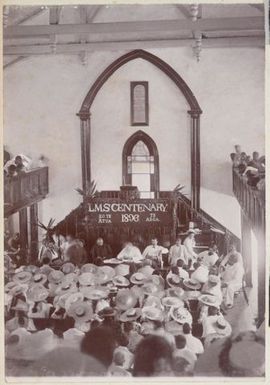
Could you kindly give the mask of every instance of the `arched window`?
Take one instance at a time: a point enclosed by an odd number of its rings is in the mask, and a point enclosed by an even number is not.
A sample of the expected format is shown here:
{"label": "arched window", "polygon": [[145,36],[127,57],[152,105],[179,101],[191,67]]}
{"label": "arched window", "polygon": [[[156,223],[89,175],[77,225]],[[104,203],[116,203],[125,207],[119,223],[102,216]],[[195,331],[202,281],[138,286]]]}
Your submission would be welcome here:
{"label": "arched window", "polygon": [[144,81],[138,82],[133,81],[130,85],[131,93],[131,126],[145,126],[149,124],[149,112],[148,89],[148,82]]}
{"label": "arched window", "polygon": [[153,140],[146,134],[140,131],[130,137],[123,148],[123,184],[137,186],[140,192],[140,198],[153,198],[157,197],[157,193],[159,190],[159,165],[157,148]]}

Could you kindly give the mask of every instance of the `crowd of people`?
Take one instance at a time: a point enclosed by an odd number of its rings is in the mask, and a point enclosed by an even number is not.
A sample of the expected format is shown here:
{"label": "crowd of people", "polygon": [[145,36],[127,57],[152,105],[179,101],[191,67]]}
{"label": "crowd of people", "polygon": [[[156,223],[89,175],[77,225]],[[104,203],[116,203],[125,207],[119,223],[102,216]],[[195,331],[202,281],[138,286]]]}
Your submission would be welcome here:
{"label": "crowd of people", "polygon": [[260,156],[260,154],[256,151],[253,152],[252,156],[248,155],[244,152],[242,152],[240,145],[235,145],[235,153],[231,153],[230,156],[233,163],[233,167],[238,170],[238,171],[242,176],[247,178],[247,183],[251,186],[261,191],[265,191],[265,156]]}
{"label": "crowd of people", "polygon": [[[264,340],[254,331],[248,331],[235,335],[226,317],[227,312],[234,306],[234,298],[241,288],[244,271],[242,256],[232,244],[227,255],[220,257],[217,245],[211,244],[209,249],[200,253],[196,252],[196,232],[190,228],[184,240],[179,237],[169,249],[158,244],[158,240],[154,236],[149,245],[142,251],[130,242],[126,242],[116,257],[112,255],[110,246],[100,237],[93,246],[90,256],[85,255],[82,242],[74,237],[67,236],[54,232],[40,251],[37,264],[23,265],[7,252],[5,256],[5,317],[6,371],[9,376],[41,376],[186,376],[200,375],[237,376],[264,376]],[[254,352],[256,359],[250,359]]]}
{"label": "crowd of people", "polygon": [[46,166],[46,160],[44,156],[42,154],[36,161],[30,158],[30,157],[23,154],[18,154],[12,157],[10,153],[4,148],[4,155],[3,159],[4,165],[3,171],[4,169],[4,176],[8,178],[11,178],[26,172],[30,170],[38,167],[42,167]]}

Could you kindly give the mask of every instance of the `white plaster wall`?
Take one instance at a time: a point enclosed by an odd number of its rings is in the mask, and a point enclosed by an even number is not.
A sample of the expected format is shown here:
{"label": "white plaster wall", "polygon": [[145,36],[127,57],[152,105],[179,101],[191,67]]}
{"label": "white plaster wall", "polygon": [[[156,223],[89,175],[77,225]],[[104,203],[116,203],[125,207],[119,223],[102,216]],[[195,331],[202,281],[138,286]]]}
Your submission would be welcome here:
{"label": "white plaster wall", "polygon": [[[39,207],[45,223],[51,217],[60,220],[79,203],[80,198],[73,189],[81,185],[81,180],[79,119],[76,115],[86,94],[98,75],[114,60],[125,52],[96,52],[88,55],[88,66],[82,66],[78,58],[69,56],[32,57],[4,70],[4,141],[12,153],[24,152],[35,158],[44,153],[50,160],[50,195]],[[171,65],[184,79],[195,95],[203,111],[201,122],[201,144],[202,186],[204,190],[201,201],[202,208],[218,219],[226,217],[226,225],[233,231],[238,232],[235,228],[235,201],[232,194],[229,153],[233,151],[233,145],[239,143],[246,152],[250,153],[255,149],[264,153],[264,50],[242,48],[234,49],[203,49],[201,63],[196,63],[189,48],[149,50]],[[126,139],[138,129],[144,129],[156,142],[160,157],[160,181],[161,189],[172,189],[178,182],[187,185],[186,191],[190,192],[190,166],[189,119],[186,112],[188,108],[184,99],[174,84],[162,73],[148,62],[137,59],[118,70],[101,89],[92,106],[92,165],[93,177],[97,180],[99,189],[117,189],[121,183],[121,159],[122,149]],[[150,127],[130,127],[129,84],[132,80],[149,80],[150,118]],[[226,207],[221,205],[226,201]]]}

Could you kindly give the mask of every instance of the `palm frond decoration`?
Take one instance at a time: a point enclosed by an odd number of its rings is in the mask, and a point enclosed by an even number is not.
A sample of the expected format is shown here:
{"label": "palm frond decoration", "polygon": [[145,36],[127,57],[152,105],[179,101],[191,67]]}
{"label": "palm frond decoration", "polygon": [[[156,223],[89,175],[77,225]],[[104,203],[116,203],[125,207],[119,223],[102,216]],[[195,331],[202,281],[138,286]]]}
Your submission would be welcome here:
{"label": "palm frond decoration", "polygon": [[38,220],[37,224],[36,225],[46,231],[49,231],[53,229],[53,224],[54,226],[55,219],[51,218],[50,219],[47,226],[42,223],[42,222]]}
{"label": "palm frond decoration", "polygon": [[185,195],[187,195],[182,192],[182,190],[186,187],[184,186],[179,184],[174,188],[173,193],[176,195],[182,194]]}
{"label": "palm frond decoration", "polygon": [[90,198],[95,198],[97,196],[98,192],[96,189],[96,184],[95,180],[92,180],[91,182],[87,184],[86,188],[84,190],[80,188],[76,188],[75,191],[77,191],[83,198],[92,199]]}

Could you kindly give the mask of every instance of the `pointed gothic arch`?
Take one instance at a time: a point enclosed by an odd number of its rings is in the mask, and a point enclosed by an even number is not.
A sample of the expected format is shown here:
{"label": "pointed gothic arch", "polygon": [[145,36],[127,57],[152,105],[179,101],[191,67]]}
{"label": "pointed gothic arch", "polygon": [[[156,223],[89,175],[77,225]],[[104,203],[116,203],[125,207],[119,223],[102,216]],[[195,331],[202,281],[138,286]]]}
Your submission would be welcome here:
{"label": "pointed gothic arch", "polygon": [[169,77],[173,81],[185,98],[189,107],[188,112],[191,118],[191,201],[193,209],[199,209],[200,203],[200,115],[202,111],[197,100],[191,90],[179,74],[167,63],[158,57],[144,50],[134,50],[118,58],[105,69],[96,80],[85,97],[78,115],[81,122],[81,153],[83,189],[91,179],[91,167],[90,144],[91,138],[90,109],[97,94],[106,81],[121,67],[130,61],[140,58],[145,60],[153,64]]}

